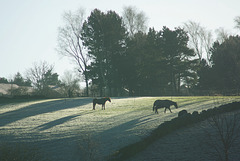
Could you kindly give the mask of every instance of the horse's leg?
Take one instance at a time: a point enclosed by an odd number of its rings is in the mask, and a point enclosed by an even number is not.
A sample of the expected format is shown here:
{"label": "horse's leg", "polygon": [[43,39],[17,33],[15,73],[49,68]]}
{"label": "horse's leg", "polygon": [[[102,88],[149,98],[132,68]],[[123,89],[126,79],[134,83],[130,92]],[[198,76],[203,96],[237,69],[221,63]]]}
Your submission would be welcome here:
{"label": "horse's leg", "polygon": [[164,113],[166,113],[166,111],[167,107],[165,107]]}
{"label": "horse's leg", "polygon": [[170,105],[168,108],[172,114],[171,108],[170,110]]}
{"label": "horse's leg", "polygon": [[155,107],[155,113],[158,114],[158,109],[159,108]]}
{"label": "horse's leg", "polygon": [[95,107],[96,103],[93,103],[93,110],[95,110]]}

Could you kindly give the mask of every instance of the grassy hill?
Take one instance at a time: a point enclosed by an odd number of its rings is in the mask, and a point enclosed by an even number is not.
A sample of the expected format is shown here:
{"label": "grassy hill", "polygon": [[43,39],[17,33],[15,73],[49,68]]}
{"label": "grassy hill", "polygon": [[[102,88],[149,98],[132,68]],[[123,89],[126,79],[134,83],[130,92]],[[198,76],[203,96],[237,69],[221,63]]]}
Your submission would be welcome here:
{"label": "grassy hill", "polygon": [[[112,98],[112,103],[106,102],[106,111],[102,110],[100,105],[96,106],[96,110],[92,110],[92,98],[60,99],[54,99],[31,101],[19,103],[0,104],[0,134],[1,148],[9,148],[10,152],[15,149],[11,147],[20,147],[21,150],[27,147],[33,147],[30,149],[36,149],[35,153],[31,152],[39,160],[81,160],[105,160],[121,148],[127,145],[138,142],[147,136],[162,123],[177,117],[179,111],[185,109],[189,112],[200,111],[211,108],[234,101],[239,101],[240,97],[224,97],[219,96],[215,97],[147,97],[125,98]],[[159,114],[155,114],[152,110],[153,102],[157,99],[168,99],[178,102],[179,109],[171,108],[173,113],[163,113],[164,109],[159,109]],[[23,154],[28,152],[26,151],[20,153]]]}

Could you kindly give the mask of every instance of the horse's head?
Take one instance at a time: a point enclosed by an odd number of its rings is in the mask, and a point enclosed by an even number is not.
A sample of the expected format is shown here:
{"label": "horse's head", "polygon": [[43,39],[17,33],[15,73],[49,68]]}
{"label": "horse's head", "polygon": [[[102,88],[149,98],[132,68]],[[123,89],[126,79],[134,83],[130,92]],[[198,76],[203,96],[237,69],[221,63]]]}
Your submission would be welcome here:
{"label": "horse's head", "polygon": [[107,101],[111,102],[111,98],[110,97],[106,97]]}
{"label": "horse's head", "polygon": [[178,106],[176,102],[175,101],[174,105],[177,110]]}

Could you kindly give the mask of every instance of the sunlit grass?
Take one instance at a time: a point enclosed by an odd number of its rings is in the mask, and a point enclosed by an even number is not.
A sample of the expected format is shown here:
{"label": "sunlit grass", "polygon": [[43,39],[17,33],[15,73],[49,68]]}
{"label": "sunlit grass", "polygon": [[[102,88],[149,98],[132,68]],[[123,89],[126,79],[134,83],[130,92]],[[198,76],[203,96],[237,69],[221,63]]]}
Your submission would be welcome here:
{"label": "sunlit grass", "polygon": [[[99,154],[98,158],[102,158],[109,155],[121,147],[134,142],[138,141],[148,135],[162,123],[176,117],[179,111],[185,109],[190,112],[199,111],[235,101],[239,101],[240,97],[206,96],[198,97],[195,96],[191,97],[140,97],[118,98],[112,98],[112,102],[107,102],[105,111],[100,105],[96,105],[96,110],[92,110],[92,99],[88,98],[64,99],[42,100],[7,104],[0,106],[0,134],[1,136],[0,141],[2,140],[11,142],[11,139],[32,142],[39,142],[39,149],[43,151],[48,150],[54,155],[59,155],[59,158],[64,157],[64,152],[56,152],[55,150],[69,149],[65,153],[73,155],[70,151],[80,143],[76,143],[74,139],[82,140],[81,138],[83,134],[87,134],[99,142],[98,147]],[[155,114],[152,110],[153,104],[156,99],[168,99],[178,103],[179,108],[171,107],[173,114],[168,111],[164,113],[164,109],[159,109],[159,114]],[[63,143],[56,144],[56,149],[54,150],[45,149],[47,145],[41,145],[46,142],[55,142],[60,139]],[[72,145],[69,145],[68,141],[72,141]],[[67,143],[69,147],[63,147]]]}

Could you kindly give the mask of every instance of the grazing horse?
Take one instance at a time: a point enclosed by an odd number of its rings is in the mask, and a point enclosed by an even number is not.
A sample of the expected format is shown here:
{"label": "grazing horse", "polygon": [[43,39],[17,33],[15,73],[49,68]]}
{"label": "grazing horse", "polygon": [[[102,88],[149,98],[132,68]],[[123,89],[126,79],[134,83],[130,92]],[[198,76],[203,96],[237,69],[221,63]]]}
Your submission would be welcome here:
{"label": "grazing horse", "polygon": [[105,111],[105,105],[106,101],[112,102],[111,101],[110,97],[103,97],[105,98],[97,99],[93,99],[93,110],[95,110],[96,103],[97,104],[103,105],[102,106],[102,111],[104,109]]}
{"label": "grazing horse", "polygon": [[160,108],[164,108],[165,107],[164,113],[166,113],[166,109],[169,109],[172,114],[172,112],[170,108],[171,105],[174,105],[176,109],[177,107],[178,109],[177,103],[169,100],[156,100],[153,105],[153,112],[155,109],[155,113],[158,113],[158,109]]}

